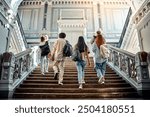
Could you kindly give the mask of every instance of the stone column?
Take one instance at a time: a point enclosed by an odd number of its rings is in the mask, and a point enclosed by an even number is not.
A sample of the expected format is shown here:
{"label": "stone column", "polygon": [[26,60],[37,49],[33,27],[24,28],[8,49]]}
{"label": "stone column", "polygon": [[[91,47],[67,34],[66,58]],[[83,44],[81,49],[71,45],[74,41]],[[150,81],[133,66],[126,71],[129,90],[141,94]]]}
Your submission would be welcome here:
{"label": "stone column", "polygon": [[[52,1],[50,2],[48,2],[48,6],[47,15],[47,22],[46,26],[47,24],[47,29],[49,32],[50,34],[51,31],[52,24],[51,26],[52,18]],[[52,35],[48,35],[50,36]]]}
{"label": "stone column", "polygon": [[135,57],[135,62],[137,74],[137,82],[139,86],[138,89],[138,93],[144,98],[150,98],[150,79],[149,75],[148,62],[148,53],[143,51],[144,52],[138,52]]}
{"label": "stone column", "polygon": [[38,25],[38,30],[41,31],[43,27],[43,23],[44,11],[44,6],[45,2],[42,2],[41,7],[40,5],[41,9],[40,7],[39,19],[38,23],[39,27]]}
{"label": "stone column", "polygon": [[2,65],[2,69],[0,81],[0,99],[7,99],[12,98],[13,92],[13,86],[12,88],[13,82],[13,76],[14,70],[15,64],[14,66],[15,58],[15,57],[13,53],[9,52],[5,52],[3,55]]}
{"label": "stone column", "polygon": [[94,28],[95,32],[99,29],[98,16],[97,5],[97,1],[93,1],[93,7],[94,21]]}
{"label": "stone column", "polygon": [[12,28],[13,28],[11,24],[12,22],[13,16],[10,16],[12,15],[5,13],[8,15],[4,16],[0,13],[0,23],[1,21],[0,26],[0,36],[1,34],[0,39],[0,43],[1,41],[0,46],[0,54],[2,54],[6,51],[8,51],[10,42],[10,34],[12,30]]}
{"label": "stone column", "polygon": [[101,27],[100,28],[105,32],[106,32],[106,28],[105,21],[106,20],[105,16],[105,12],[104,8],[105,10],[103,2],[100,2],[100,16],[101,20],[100,24],[101,22]]}

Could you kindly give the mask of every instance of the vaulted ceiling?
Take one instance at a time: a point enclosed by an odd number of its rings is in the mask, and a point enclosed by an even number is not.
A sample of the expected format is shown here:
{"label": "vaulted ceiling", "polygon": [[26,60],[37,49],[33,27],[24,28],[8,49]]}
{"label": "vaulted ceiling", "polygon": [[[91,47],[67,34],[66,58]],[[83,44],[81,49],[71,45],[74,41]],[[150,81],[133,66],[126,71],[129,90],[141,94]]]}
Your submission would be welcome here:
{"label": "vaulted ceiling", "polygon": [[[18,7],[23,0],[4,0],[8,2],[6,3],[10,3],[10,5],[13,11],[16,12],[18,8]],[[134,2],[140,1],[144,1],[142,0],[124,0],[130,4]],[[98,1],[102,1],[104,0],[100,0]],[[95,0],[97,1],[99,0]],[[45,1],[46,1],[47,0],[45,0]]]}

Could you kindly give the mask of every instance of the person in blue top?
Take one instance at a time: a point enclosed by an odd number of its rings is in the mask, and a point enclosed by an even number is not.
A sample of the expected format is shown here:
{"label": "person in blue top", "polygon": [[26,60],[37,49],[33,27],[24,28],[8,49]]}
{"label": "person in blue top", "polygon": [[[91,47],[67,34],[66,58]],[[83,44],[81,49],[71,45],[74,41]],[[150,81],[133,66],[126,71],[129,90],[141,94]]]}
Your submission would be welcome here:
{"label": "person in blue top", "polygon": [[97,73],[97,77],[99,78],[98,82],[102,84],[105,83],[105,78],[104,77],[106,69],[106,65],[107,59],[103,58],[100,54],[100,46],[106,43],[105,40],[102,35],[100,31],[97,31],[97,35],[95,40],[93,44],[92,45],[92,51],[94,52],[95,66],[94,64],[95,68],[95,69]]}

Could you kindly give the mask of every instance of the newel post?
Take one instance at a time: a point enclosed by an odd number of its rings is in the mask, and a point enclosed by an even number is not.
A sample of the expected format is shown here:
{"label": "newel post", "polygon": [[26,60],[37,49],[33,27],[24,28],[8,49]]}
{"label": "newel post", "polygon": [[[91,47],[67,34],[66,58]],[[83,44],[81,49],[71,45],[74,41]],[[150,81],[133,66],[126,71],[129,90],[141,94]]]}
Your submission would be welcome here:
{"label": "newel post", "polygon": [[5,52],[4,54],[3,52],[3,59],[1,65],[1,70],[0,85],[0,99],[7,99],[12,97],[13,91],[12,87],[13,83],[13,76],[15,64],[14,65],[15,61],[15,57],[13,53],[9,52]]}
{"label": "newel post", "polygon": [[135,64],[137,72],[137,77],[138,89],[137,89],[139,94],[144,98],[150,98],[150,79],[149,75],[148,60],[148,53],[143,51],[144,52],[138,52],[135,57]]}

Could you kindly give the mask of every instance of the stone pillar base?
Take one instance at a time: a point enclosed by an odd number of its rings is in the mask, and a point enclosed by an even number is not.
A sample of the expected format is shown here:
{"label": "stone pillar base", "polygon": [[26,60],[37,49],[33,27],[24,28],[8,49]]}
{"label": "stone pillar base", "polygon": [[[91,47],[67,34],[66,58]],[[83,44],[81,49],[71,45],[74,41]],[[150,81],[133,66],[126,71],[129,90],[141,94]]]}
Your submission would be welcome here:
{"label": "stone pillar base", "polygon": [[139,90],[138,93],[141,97],[143,99],[150,99],[150,90]]}
{"label": "stone pillar base", "polygon": [[6,90],[8,91],[0,91],[0,99],[9,100],[7,99],[12,99],[13,93],[14,92],[10,91]]}

